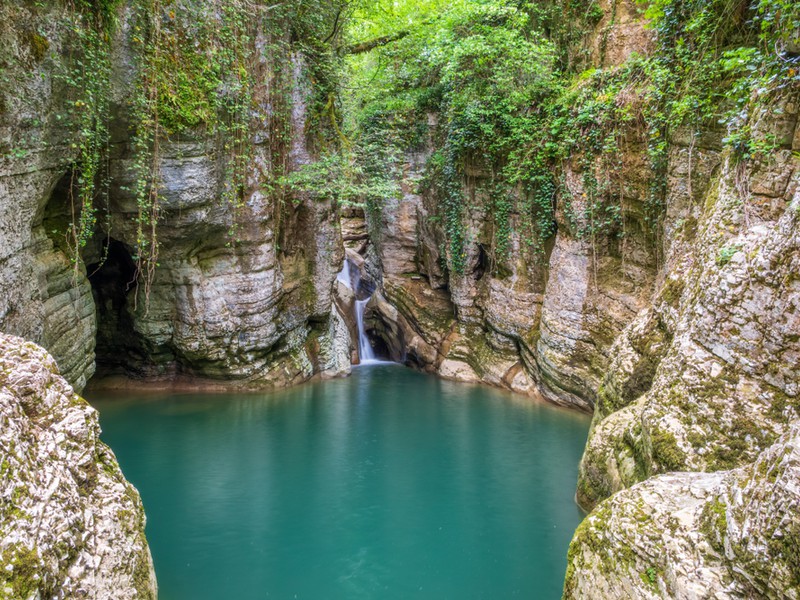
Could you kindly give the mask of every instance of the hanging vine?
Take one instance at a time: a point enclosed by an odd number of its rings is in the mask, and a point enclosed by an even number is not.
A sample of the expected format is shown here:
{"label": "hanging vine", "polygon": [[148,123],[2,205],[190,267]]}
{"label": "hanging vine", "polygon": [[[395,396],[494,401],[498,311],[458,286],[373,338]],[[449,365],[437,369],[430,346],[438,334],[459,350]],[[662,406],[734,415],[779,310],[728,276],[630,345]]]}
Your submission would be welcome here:
{"label": "hanging vine", "polygon": [[[70,170],[70,179],[67,192],[68,196],[70,222],[65,235],[65,244],[73,266],[76,281],[81,266],[80,253],[94,235],[99,207],[107,205],[110,178],[108,164],[110,108],[110,41],[115,27],[114,2],[93,3],[88,0],[79,0],[62,19],[62,25],[72,32],[77,43],[69,46],[66,59],[54,73],[57,80],[66,90],[65,111],[56,115],[56,119],[66,123],[74,133],[69,143],[76,155]],[[111,228],[107,218],[105,226]]]}

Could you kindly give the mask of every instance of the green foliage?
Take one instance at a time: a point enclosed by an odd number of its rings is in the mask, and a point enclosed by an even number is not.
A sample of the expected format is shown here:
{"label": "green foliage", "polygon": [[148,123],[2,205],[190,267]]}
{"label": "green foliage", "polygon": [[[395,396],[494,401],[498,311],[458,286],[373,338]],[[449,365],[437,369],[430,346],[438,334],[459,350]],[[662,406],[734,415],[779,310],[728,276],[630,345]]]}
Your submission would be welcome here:
{"label": "green foliage", "polygon": [[[30,548],[18,542],[13,544],[7,544],[2,551],[2,562],[5,567],[0,574],[0,585],[8,597],[23,598],[34,597],[38,595],[49,595],[53,593],[51,582],[43,581],[40,575],[43,569],[43,562],[35,548]],[[8,511],[18,510],[16,506],[5,505],[4,509]]]}
{"label": "green foliage", "polygon": [[327,153],[318,160],[303,166],[279,178],[276,182],[290,193],[295,202],[299,202],[301,198],[300,194],[309,194],[318,200],[332,200],[342,206],[371,206],[388,198],[398,196],[400,191],[395,179],[370,171],[364,166],[369,163],[369,158],[363,155],[370,147],[358,149],[362,156],[343,152]]}
{"label": "green foliage", "polygon": [[645,584],[651,587],[654,591],[658,591],[658,570],[652,566],[647,568],[644,572],[640,573],[640,577]]}
{"label": "green foliage", "polygon": [[[605,16],[597,3],[479,1],[446,6],[434,0],[425,3],[395,2],[390,7],[378,0],[356,10],[349,35],[360,42],[369,37],[393,40],[350,59],[350,83],[356,91],[350,124],[355,136],[371,126],[375,114],[406,129],[407,136],[393,136],[399,148],[408,149],[433,135],[424,131],[430,112],[437,115],[434,144],[438,150],[429,161],[426,188],[439,198],[448,265],[456,273],[464,270],[464,223],[472,208],[462,192],[470,170],[488,174],[496,260],[506,257],[511,236],[515,233],[539,251],[554,229],[554,206],[560,200],[574,236],[591,239],[593,249],[602,239],[624,236],[622,156],[630,142],[647,144],[650,169],[644,217],[656,243],[666,198],[668,153],[671,139],[681,130],[689,134],[691,146],[699,132],[721,126],[728,131],[724,141],[738,161],[768,155],[780,141],[757,132],[751,120],[772,103],[783,90],[800,82],[799,57],[786,51],[800,25],[800,4],[786,0],[759,0],[751,6],[738,0],[652,0],[646,11],[657,37],[658,50],[648,57],[633,55],[619,67],[576,72],[586,59],[577,50],[582,35]],[[567,160],[581,175],[582,198],[572,198],[561,175]]]}
{"label": "green foliage", "polygon": [[719,249],[716,259],[717,265],[721,267],[729,263],[735,254],[740,251],[740,247],[737,245],[730,246],[726,246]]}
{"label": "green foliage", "polygon": [[673,128],[680,125],[696,128],[701,124],[716,121],[725,126],[729,134],[725,141],[741,158],[749,158],[750,138],[748,115],[757,114],[756,106],[766,106],[782,90],[800,83],[800,59],[786,51],[787,42],[800,25],[800,4],[783,0],[759,0],[751,6],[739,0],[653,0],[647,12],[658,35],[660,46],[652,61],[653,80],[662,103],[667,124]]}
{"label": "green foliage", "polygon": [[250,4],[239,0],[211,6],[200,3],[174,3],[161,0],[137,0],[131,38],[138,63],[137,80],[131,101],[135,180],[132,190],[138,206],[137,218],[136,260],[148,295],[159,253],[157,226],[161,213],[160,149],[164,139],[170,136],[212,136],[218,139],[225,171],[225,187],[221,199],[233,209],[231,236],[235,235],[236,214],[243,204],[246,168],[251,158],[250,130],[254,83],[251,65],[254,59]]}
{"label": "green foliage", "polygon": [[[593,249],[625,234],[623,156],[630,142],[647,144],[650,167],[645,219],[656,242],[666,195],[669,142],[679,131],[688,132],[692,145],[699,132],[717,127],[726,130],[725,143],[737,161],[767,156],[781,141],[760,133],[755,121],[787,88],[800,82],[798,55],[789,51],[800,22],[800,5],[790,0],[651,0],[646,6],[659,49],[649,57],[633,55],[619,67],[581,71],[587,63],[581,40],[602,18],[613,21],[594,0],[452,0],[364,0],[354,3],[321,0],[275,3],[258,0],[179,2],[172,0],[134,0],[131,40],[138,73],[130,99],[135,181],[130,190],[138,203],[136,257],[145,280],[150,282],[158,257],[157,225],[161,216],[160,148],[169,137],[215,139],[226,183],[221,198],[237,213],[245,201],[248,170],[253,163],[253,124],[268,123],[269,162],[266,187],[274,200],[277,228],[284,205],[299,193],[364,206],[375,215],[386,199],[398,196],[404,153],[434,146],[420,187],[436,197],[448,268],[458,274],[466,269],[466,223],[475,208],[464,192],[472,174],[479,173],[492,221],[491,268],[500,269],[515,237],[540,253],[555,230],[555,206],[560,203],[572,235],[590,240]],[[108,184],[105,162],[109,120],[110,42],[121,0],[70,0],[69,19],[77,40],[62,78],[69,91],[69,112],[63,116],[76,130],[75,203],[71,237],[76,255],[93,233]],[[292,173],[292,88],[296,73],[289,56],[298,56],[310,85],[305,140],[316,160]],[[29,42],[35,60],[46,60],[50,42],[37,32]],[[580,197],[571,197],[565,176],[566,166],[580,175]],[[372,49],[344,59],[332,49],[341,39],[340,49],[360,44]],[[269,88],[268,98],[254,99],[259,86]],[[14,148],[11,155],[21,156],[25,148]],[[236,239],[236,216],[230,234]]]}
{"label": "green foliage", "polygon": [[674,434],[666,430],[658,429],[650,433],[650,438],[652,446],[652,456],[654,461],[661,466],[664,471],[676,471],[685,467],[685,462],[686,458],[685,454],[678,445]]}
{"label": "green foliage", "polygon": [[109,178],[105,158],[109,140],[111,63],[110,58],[110,37],[116,24],[114,13],[116,3],[108,2],[95,3],[84,0],[78,4],[77,11],[64,17],[62,25],[73,33],[76,43],[63,65],[56,73],[56,78],[66,88],[65,113],[57,115],[55,119],[65,121],[74,133],[70,145],[76,152],[76,158],[72,171],[72,179],[69,186],[71,219],[66,237],[75,270],[80,266],[79,253],[94,233],[98,205],[107,202]]}
{"label": "green foliage", "polygon": [[[546,238],[552,226],[552,184],[548,178],[529,177],[519,161],[509,167],[509,157],[533,137],[539,118],[529,107],[543,101],[557,84],[555,46],[531,25],[532,4],[521,7],[507,2],[481,2],[468,4],[457,2],[434,18],[408,17],[408,21],[420,23],[409,35],[368,55],[353,58],[351,79],[358,91],[351,126],[357,136],[374,131],[377,114],[382,116],[384,137],[390,139],[398,149],[410,149],[428,139],[428,113],[438,113],[441,150],[430,159],[425,185],[439,197],[448,264],[455,272],[463,272],[465,255],[464,221],[468,212],[463,192],[465,172],[473,168],[491,173],[490,191],[495,205],[495,250],[504,255],[507,251],[512,219],[519,211],[531,230],[538,226]],[[518,202],[510,192],[523,180],[531,187]],[[545,216],[537,222],[533,217],[540,212]],[[406,134],[393,133],[402,128]]]}
{"label": "green foliage", "polygon": [[124,0],[74,0],[76,7],[85,14],[92,15],[97,25],[106,30],[116,22],[118,9]]}
{"label": "green foliage", "polygon": [[45,37],[35,32],[30,32],[28,38],[28,42],[31,48],[34,58],[36,62],[41,62],[46,56],[50,46],[49,40]]}

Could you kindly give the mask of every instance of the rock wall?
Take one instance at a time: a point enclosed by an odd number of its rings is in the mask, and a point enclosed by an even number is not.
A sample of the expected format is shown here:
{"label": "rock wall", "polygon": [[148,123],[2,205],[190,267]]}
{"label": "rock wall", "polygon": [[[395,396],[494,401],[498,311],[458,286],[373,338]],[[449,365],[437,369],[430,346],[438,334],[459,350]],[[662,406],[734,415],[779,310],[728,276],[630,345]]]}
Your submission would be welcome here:
{"label": "rock wall", "polygon": [[11,3],[0,4],[0,69],[3,74],[0,103],[0,329],[44,344],[51,349],[68,380],[81,388],[94,371],[94,344],[95,316],[90,288],[83,265],[71,262],[45,224],[45,209],[51,196],[60,191],[59,184],[78,154],[71,144],[74,136],[56,117],[67,112],[67,97],[57,75],[61,67],[59,57],[68,52],[70,32],[57,6],[42,7],[33,2]]}
{"label": "rock wall", "polygon": [[474,382],[481,381],[588,411],[593,407],[601,381],[611,361],[611,346],[618,335],[650,301],[657,275],[657,247],[645,224],[644,204],[648,192],[646,146],[640,135],[632,137],[621,159],[615,189],[620,189],[622,236],[599,236],[596,240],[579,234],[585,227],[582,205],[585,194],[580,170],[570,163],[563,174],[571,203],[561,196],[556,214],[557,234],[540,250],[527,242],[520,214],[511,214],[512,229],[506,258],[498,258],[489,191],[490,177],[477,166],[468,167],[463,187],[471,211],[465,218],[465,267],[463,273],[443,272],[440,248],[445,246],[443,233],[431,216],[439,214],[437,196],[429,189],[419,189],[424,157],[410,155],[402,182],[403,198],[386,202],[380,224],[376,256],[383,268],[381,296],[397,309],[398,317],[375,301],[372,323],[377,335],[384,330],[402,330],[407,352],[399,357],[445,377]]}
{"label": "rock wall", "polygon": [[145,535],[145,516],[138,492],[124,477],[111,450],[99,440],[100,430],[97,414],[69,385],[59,374],[55,362],[42,348],[16,337],[0,334],[0,525],[0,594],[6,598],[82,598],[153,599],[157,598],[155,574]]}
{"label": "rock wall", "polygon": [[720,470],[749,462],[800,417],[796,363],[800,347],[800,290],[795,279],[800,259],[797,223],[800,204],[800,161],[796,158],[798,92],[785,96],[782,111],[789,119],[771,121],[782,144],[772,155],[743,169],[730,154],[709,150],[698,161],[699,178],[688,197],[685,148],[674,149],[666,261],[662,283],[650,309],[644,310],[615,343],[615,358],[604,383],[581,470],[579,498],[587,506],[651,474],[677,470]]}
{"label": "rock wall", "polygon": [[800,176],[798,111],[800,89],[787,85],[770,108],[758,108],[746,116],[756,138],[772,140],[772,150],[746,162],[722,144],[725,133],[711,126],[694,135],[681,130],[670,139],[665,216],[661,236],[663,261],[656,273],[654,294],[611,345],[608,368],[597,391],[592,429],[581,464],[577,498],[584,507],[595,509],[575,535],[571,548],[565,598],[679,598],[798,597],[796,534],[797,480],[797,428],[800,417],[797,358],[800,347],[800,290],[796,283],[799,254]]}
{"label": "rock wall", "polygon": [[654,49],[655,34],[643,27],[645,6],[630,0],[600,0],[597,5],[602,12],[602,16],[589,35],[583,46],[588,51],[590,64],[599,67],[606,67],[620,65],[634,53],[646,55]]}
{"label": "rock wall", "polygon": [[[383,270],[382,296],[399,311],[396,318],[390,309],[382,310],[376,298],[373,326],[378,334],[387,322],[396,324],[389,329],[403,331],[408,361],[452,379],[492,384],[591,411],[600,383],[611,360],[611,347],[615,338],[648,302],[656,276],[656,251],[645,239],[641,209],[645,187],[631,185],[623,206],[626,236],[620,246],[596,245],[577,236],[563,210],[557,214],[559,229],[554,241],[543,254],[530,248],[519,233],[512,233],[509,256],[498,270],[488,269],[489,253],[493,253],[493,234],[479,180],[465,186],[476,207],[467,224],[466,267],[463,275],[450,273],[448,279],[442,274],[438,252],[443,237],[427,223],[435,199],[407,192],[398,204],[403,211],[394,212],[392,202],[384,208],[391,212],[384,219],[379,248]],[[631,152],[627,167],[631,172],[641,165],[641,156]],[[576,182],[573,196],[581,197],[580,184]]]}
{"label": "rock wall", "polygon": [[[278,211],[263,188],[272,183],[271,165],[285,158],[292,170],[313,160],[306,139],[308,72],[301,55],[289,52],[282,56],[259,53],[260,61],[253,66],[253,78],[260,82],[253,96],[258,115],[252,133],[253,157],[247,168],[245,196],[235,206],[224,198],[227,174],[220,159],[217,141],[198,131],[161,143],[162,219],[158,229],[159,263],[147,298],[142,286],[136,298],[129,295],[122,307],[108,307],[110,311],[125,312],[114,321],[131,323],[107,335],[99,362],[111,370],[153,377],[185,376],[237,381],[245,385],[287,385],[302,381],[319,372],[341,373],[337,363],[321,360],[319,347],[333,348],[328,331],[336,321],[332,314],[332,283],[344,257],[336,209],[332,202],[303,196],[291,200],[283,211]],[[120,138],[112,165],[111,234],[129,248],[136,238],[137,201],[130,191],[135,170],[128,140]],[[291,69],[291,83],[288,157],[277,156],[270,139],[276,117],[270,115],[272,94],[270,74],[278,61]],[[120,97],[136,73],[123,71],[118,76]],[[132,63],[123,44],[117,64],[124,66]],[[263,33],[254,41],[259,48],[267,43]],[[126,110],[121,97],[118,112]]]}
{"label": "rock wall", "polygon": [[[135,264],[137,239],[136,160],[130,135],[130,97],[137,75],[130,2],[121,5],[111,45],[111,111],[109,157],[110,188],[92,239],[74,263],[64,227],[71,220],[75,133],[60,119],[79,98],[65,92],[62,77],[68,61],[82,50],[69,28],[86,26],[67,11],[43,8],[36,2],[2,5],[3,70],[15,86],[4,86],[0,119],[0,210],[3,216],[0,249],[0,329],[43,344],[52,353],[68,380],[80,390],[95,370],[95,354],[101,375],[117,374],[164,381],[182,378],[225,380],[243,386],[289,385],[319,374],[334,375],[348,372],[347,349],[342,350],[340,319],[333,314],[332,283],[343,259],[337,209],[331,201],[300,194],[286,199],[280,208],[265,190],[274,185],[274,164],[282,163],[291,171],[313,160],[315,150],[309,146],[308,107],[313,78],[302,54],[294,51],[289,30],[268,33],[257,18],[253,22],[253,108],[249,143],[253,146],[242,195],[235,203],[225,192],[230,183],[220,138],[202,126],[160,140],[156,167],[160,180],[160,214],[157,230],[159,261],[149,286]],[[277,72],[288,71],[288,108],[281,114],[275,107]],[[292,143],[278,150],[276,132],[285,130]],[[196,23],[187,23],[183,34],[191,35]],[[180,21],[181,10],[163,18]]]}
{"label": "rock wall", "polygon": [[[523,214],[510,213],[510,236],[500,251],[495,223],[491,171],[477,159],[463,167],[462,190],[466,209],[463,218],[463,273],[449,272],[444,268],[446,241],[440,222],[444,200],[425,164],[443,137],[437,114],[427,116],[429,135],[424,149],[407,153],[400,183],[401,197],[387,200],[372,229],[375,249],[373,271],[381,273],[383,283],[366,317],[374,335],[383,345],[403,347],[391,356],[452,379],[488,383],[591,412],[601,383],[611,361],[612,344],[620,333],[651,300],[658,273],[659,248],[645,220],[649,167],[646,132],[629,130],[610,184],[620,209],[620,231],[591,238],[581,233],[588,229],[583,172],[586,163],[573,156],[564,166],[555,216],[556,235],[545,242],[533,240]],[[596,66],[614,67],[635,52],[645,53],[652,46],[653,34],[644,28],[641,12],[634,2],[603,2],[597,7],[603,15],[580,48]],[[517,188],[510,193],[521,199],[523,192]]]}

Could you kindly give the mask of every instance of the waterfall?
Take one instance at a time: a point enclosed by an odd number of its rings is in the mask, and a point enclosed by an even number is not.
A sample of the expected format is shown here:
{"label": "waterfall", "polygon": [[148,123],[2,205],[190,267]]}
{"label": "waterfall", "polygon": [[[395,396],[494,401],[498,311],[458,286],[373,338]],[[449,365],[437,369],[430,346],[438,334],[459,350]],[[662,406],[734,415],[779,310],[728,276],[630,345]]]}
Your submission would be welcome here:
{"label": "waterfall", "polygon": [[342,269],[337,276],[337,280],[341,282],[350,289],[353,289],[351,283],[351,276],[350,263],[346,258]]}
{"label": "waterfall", "polygon": [[353,269],[349,260],[345,259],[343,267],[337,276],[337,280],[341,282],[354,293],[354,306],[358,337],[358,353],[361,364],[366,364],[374,362],[381,362],[376,359],[373,349],[366,334],[364,323],[364,314],[365,308],[372,295],[362,300],[358,300],[357,297],[360,281],[360,272],[358,268]]}
{"label": "waterfall", "polygon": [[366,305],[369,301],[369,297],[366,300],[355,300],[355,313],[358,332],[358,346],[359,356],[362,364],[373,361],[375,361],[375,355],[370,343],[366,335],[364,324],[364,310]]}

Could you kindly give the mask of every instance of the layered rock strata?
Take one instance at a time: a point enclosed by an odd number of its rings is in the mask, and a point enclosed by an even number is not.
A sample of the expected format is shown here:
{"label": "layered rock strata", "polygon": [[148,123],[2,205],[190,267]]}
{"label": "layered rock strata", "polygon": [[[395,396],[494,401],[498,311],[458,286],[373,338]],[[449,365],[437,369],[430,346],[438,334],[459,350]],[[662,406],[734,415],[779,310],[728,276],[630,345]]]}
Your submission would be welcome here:
{"label": "layered rock strata", "polygon": [[645,143],[632,143],[623,158],[619,179],[626,182],[621,219],[625,235],[615,244],[604,238],[596,241],[580,236],[582,213],[579,199],[585,194],[579,172],[567,168],[566,182],[574,201],[568,214],[562,205],[556,212],[558,234],[541,250],[527,243],[519,215],[511,215],[513,225],[506,258],[500,260],[494,246],[496,233],[489,217],[488,174],[473,166],[462,188],[471,208],[465,224],[464,273],[443,272],[440,251],[444,235],[430,215],[438,214],[436,195],[419,188],[423,159],[411,155],[401,183],[402,199],[390,200],[384,208],[375,258],[382,266],[382,287],[372,307],[371,322],[377,336],[389,339],[388,331],[402,331],[407,362],[452,379],[492,384],[588,411],[592,409],[602,379],[611,361],[611,347],[616,337],[649,302],[657,275],[657,252],[645,225],[643,207],[647,193]]}
{"label": "layered rock strata", "polygon": [[[138,76],[132,30],[133,6],[122,2],[111,42],[109,186],[92,238],[77,258],[67,223],[75,221],[76,135],[69,118],[84,91],[66,87],[65,78],[83,49],[73,32],[87,25],[71,13],[30,1],[1,5],[0,53],[5,79],[0,117],[0,329],[43,344],[54,356],[66,378],[80,390],[98,367],[101,373],[167,380],[181,377],[230,381],[243,386],[280,386],[303,381],[317,374],[345,374],[349,368],[339,320],[333,309],[332,283],[343,259],[337,209],[331,200],[298,193],[279,207],[264,189],[274,184],[273,165],[281,163],[290,171],[315,160],[308,138],[308,101],[313,85],[304,57],[292,47],[288,22],[283,32],[265,28],[258,18],[253,23],[253,112],[248,142],[253,147],[241,195],[234,203],[227,192],[231,182],[218,137],[201,126],[161,140],[155,166],[159,181],[158,263],[151,280],[138,271],[135,254],[138,241],[135,150],[130,134],[129,100]],[[171,27],[190,35],[198,24],[183,21],[185,6],[168,18]],[[286,111],[275,111],[277,72],[284,72]],[[273,139],[284,129],[291,142],[284,148]],[[217,15],[190,10],[185,14]]]}
{"label": "layered rock strata", "polygon": [[73,263],[63,250],[62,242],[67,232],[64,228],[54,235],[55,225],[46,222],[46,207],[50,198],[61,193],[65,186],[62,180],[78,154],[71,144],[74,134],[56,118],[68,111],[66,95],[58,75],[64,67],[61,57],[68,52],[70,33],[57,6],[42,7],[33,2],[0,3],[0,70],[4,75],[0,108],[0,329],[45,344],[56,356],[65,376],[80,389],[94,372],[95,315],[91,290],[83,265]]}

